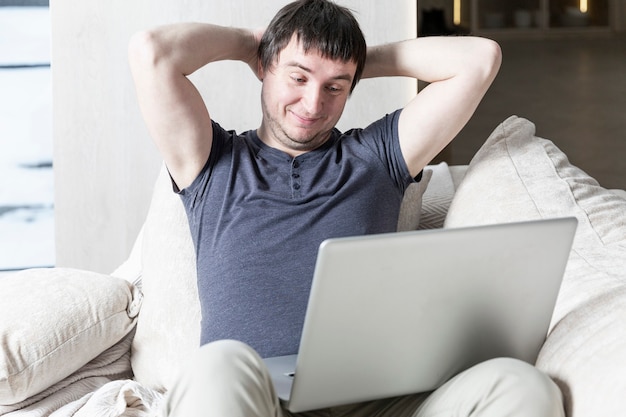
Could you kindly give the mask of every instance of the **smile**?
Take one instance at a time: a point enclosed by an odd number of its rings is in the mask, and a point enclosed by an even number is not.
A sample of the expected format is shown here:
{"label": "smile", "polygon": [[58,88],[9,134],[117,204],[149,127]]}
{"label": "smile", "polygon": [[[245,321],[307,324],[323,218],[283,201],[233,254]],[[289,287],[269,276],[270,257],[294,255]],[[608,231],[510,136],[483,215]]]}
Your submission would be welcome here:
{"label": "smile", "polygon": [[309,126],[314,124],[318,121],[321,120],[321,117],[308,117],[302,116],[292,111],[288,111],[294,118],[299,123],[304,126]]}

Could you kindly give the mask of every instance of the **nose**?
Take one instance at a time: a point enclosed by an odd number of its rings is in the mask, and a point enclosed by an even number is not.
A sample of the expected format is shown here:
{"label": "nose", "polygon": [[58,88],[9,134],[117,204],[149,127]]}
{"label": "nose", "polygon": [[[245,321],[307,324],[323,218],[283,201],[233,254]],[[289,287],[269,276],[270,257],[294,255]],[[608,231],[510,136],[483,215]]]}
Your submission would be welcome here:
{"label": "nose", "polygon": [[323,108],[323,93],[322,88],[318,86],[310,85],[306,90],[306,91],[302,98],[302,102],[305,110],[309,115],[316,115],[320,113]]}

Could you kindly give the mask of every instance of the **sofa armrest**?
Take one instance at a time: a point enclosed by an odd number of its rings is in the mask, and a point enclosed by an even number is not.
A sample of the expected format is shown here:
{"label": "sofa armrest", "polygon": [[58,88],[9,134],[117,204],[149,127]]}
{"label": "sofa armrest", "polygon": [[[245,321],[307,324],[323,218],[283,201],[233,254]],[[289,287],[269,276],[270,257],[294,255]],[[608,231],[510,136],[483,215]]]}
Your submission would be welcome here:
{"label": "sofa armrest", "polygon": [[623,377],[623,371],[626,367],[626,328],[623,324],[626,320],[626,286],[622,285],[599,296],[588,299],[586,303],[562,319],[550,334],[542,348],[537,363],[538,367],[551,375],[564,393],[568,415],[592,415],[615,416],[623,414],[626,403],[623,393],[626,389],[626,381]]}

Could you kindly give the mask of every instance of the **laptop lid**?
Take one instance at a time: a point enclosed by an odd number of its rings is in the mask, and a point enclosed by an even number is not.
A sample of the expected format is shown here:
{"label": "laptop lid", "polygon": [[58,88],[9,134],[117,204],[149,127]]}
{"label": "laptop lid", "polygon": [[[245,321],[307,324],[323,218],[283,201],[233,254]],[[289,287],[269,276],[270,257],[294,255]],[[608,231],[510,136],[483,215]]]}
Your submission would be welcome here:
{"label": "laptop lid", "polygon": [[458,373],[482,361],[497,357],[511,357],[534,363],[546,336],[577,225],[575,217],[507,224],[384,234],[326,240],[320,246],[298,356],[266,359],[280,397],[291,411],[296,412],[433,390]]}

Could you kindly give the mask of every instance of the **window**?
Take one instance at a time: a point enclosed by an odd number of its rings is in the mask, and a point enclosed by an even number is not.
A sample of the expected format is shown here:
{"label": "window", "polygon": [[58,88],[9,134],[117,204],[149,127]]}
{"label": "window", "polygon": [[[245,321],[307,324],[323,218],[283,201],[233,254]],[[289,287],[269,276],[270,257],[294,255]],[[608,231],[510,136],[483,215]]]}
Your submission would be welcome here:
{"label": "window", "polygon": [[54,265],[54,211],[52,157],[52,101],[50,63],[50,14],[47,2],[10,1],[0,1],[0,93],[0,271],[13,270]]}

